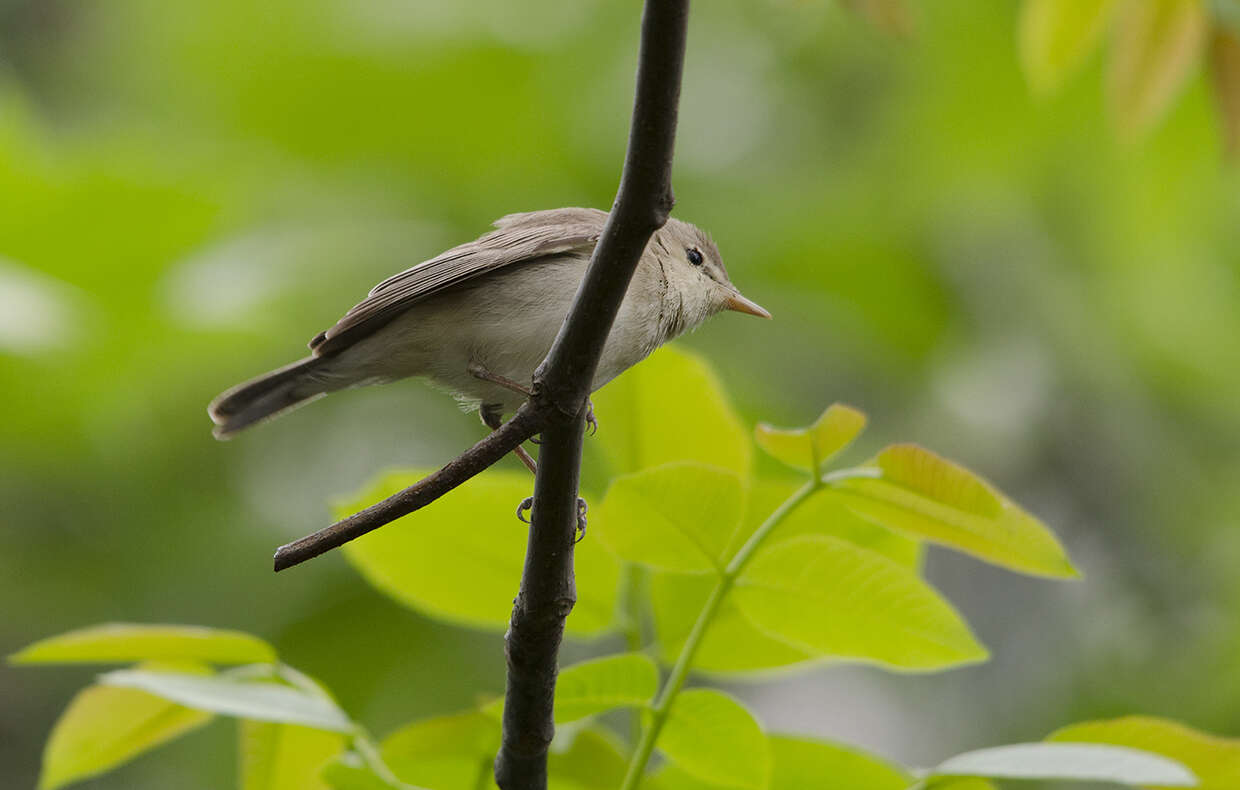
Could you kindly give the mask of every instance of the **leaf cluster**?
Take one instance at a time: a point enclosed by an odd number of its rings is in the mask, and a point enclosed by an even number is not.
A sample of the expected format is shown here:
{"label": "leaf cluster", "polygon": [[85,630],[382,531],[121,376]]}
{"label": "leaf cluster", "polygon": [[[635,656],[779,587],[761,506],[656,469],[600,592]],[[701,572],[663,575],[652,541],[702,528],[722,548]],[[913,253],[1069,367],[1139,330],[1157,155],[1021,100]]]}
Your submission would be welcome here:
{"label": "leaf cluster", "polygon": [[[578,604],[567,624],[570,638],[624,637],[630,649],[563,668],[554,700],[558,732],[550,764],[551,787],[571,790],[744,788],[748,790],[819,787],[859,790],[985,790],[992,780],[1045,778],[1165,786],[1233,787],[1240,781],[1240,745],[1162,719],[1132,718],[1076,724],[1052,734],[1045,743],[1002,746],[956,756],[927,771],[905,768],[847,745],[770,731],[741,702],[717,688],[685,686],[690,676],[741,675],[819,663],[862,662],[901,672],[936,671],[984,660],[987,652],[952,604],[922,578],[919,564],[926,544],[936,544],[1018,572],[1051,578],[1077,576],[1061,545],[1044,525],[974,473],[914,444],[892,444],[852,467],[834,464],[866,427],[863,413],[835,404],[808,427],[788,430],[759,425],[751,439],[710,369],[699,358],[667,348],[599,393],[595,404],[606,423],[593,451],[586,497],[602,499],[592,511],[590,537],[578,547]],[[280,663],[272,647],[246,634],[181,626],[117,625],[83,630],[37,643],[11,657],[17,663],[120,662],[134,666],[104,673],[71,703],[48,740],[41,787],[50,790],[114,768],[221,715],[240,720],[239,774],[242,790],[273,788],[476,788],[492,786],[491,764],[499,742],[502,700],[484,701],[475,709],[414,722],[377,741],[339,707],[319,683]],[[375,587],[422,613],[466,627],[500,631],[520,568],[524,536],[511,522],[512,507],[528,492],[529,478],[494,469],[413,517],[350,544],[348,559]],[[348,511],[421,473],[417,470],[389,474],[340,508]],[[754,445],[788,468],[788,475],[754,472]],[[610,728],[617,711],[628,711],[636,728],[628,742]],[[649,761],[656,751],[665,759],[652,772]]]}

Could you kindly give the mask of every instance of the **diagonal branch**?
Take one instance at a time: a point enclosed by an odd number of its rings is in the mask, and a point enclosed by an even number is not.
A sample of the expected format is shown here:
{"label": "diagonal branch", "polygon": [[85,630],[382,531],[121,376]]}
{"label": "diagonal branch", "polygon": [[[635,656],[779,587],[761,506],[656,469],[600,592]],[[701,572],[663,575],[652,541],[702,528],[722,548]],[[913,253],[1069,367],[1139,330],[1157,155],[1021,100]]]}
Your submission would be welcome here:
{"label": "diagonal branch", "polygon": [[527,403],[519,409],[509,421],[440,469],[400,492],[345,519],[279,548],[274,555],[274,569],[278,572],[311,559],[425,506],[494,464],[522,443],[541,431],[545,418]]}
{"label": "diagonal branch", "polygon": [[508,674],[501,746],[495,762],[495,780],[502,790],[545,790],[547,754],[554,733],[553,706],[558,651],[566,619],[576,600],[573,572],[573,541],[577,520],[584,409],[603,347],[637,264],[652,234],[664,224],[672,207],[671,169],[688,18],[688,0],[645,0],[635,101],[629,143],[617,198],[570,311],[548,355],[535,374],[532,401],[549,420],[544,427],[525,565],[506,640]]}

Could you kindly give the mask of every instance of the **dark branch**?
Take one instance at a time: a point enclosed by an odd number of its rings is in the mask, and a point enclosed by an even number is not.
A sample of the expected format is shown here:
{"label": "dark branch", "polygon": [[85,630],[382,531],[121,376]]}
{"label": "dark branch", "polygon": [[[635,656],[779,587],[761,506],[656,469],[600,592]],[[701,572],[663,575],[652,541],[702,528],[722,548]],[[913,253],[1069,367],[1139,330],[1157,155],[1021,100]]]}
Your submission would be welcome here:
{"label": "dark branch", "polygon": [[515,603],[506,642],[508,673],[501,746],[495,762],[495,780],[502,790],[545,790],[547,752],[554,734],[553,707],[558,651],[566,619],[576,599],[572,564],[585,405],[605,342],[639,260],[652,234],[665,223],[672,206],[671,167],[687,27],[688,0],[645,0],[635,102],[628,149],[617,198],[570,311],[545,361],[535,373],[532,402],[546,416],[535,486],[531,528],[520,590]]}
{"label": "dark branch", "polygon": [[540,431],[544,420],[534,408],[527,403],[506,423],[440,469],[406,489],[339,522],[279,548],[274,555],[274,569],[280,571],[311,559],[375,529],[423,507],[492,465],[525,441]]}
{"label": "dark branch", "polygon": [[508,672],[501,747],[495,762],[495,778],[502,790],[546,790],[547,752],[554,734],[553,703],[559,648],[566,619],[576,601],[573,561],[585,406],[604,345],[633,274],[652,234],[665,223],[673,204],[671,169],[687,27],[689,0],[646,0],[642,23],[636,95],[627,153],[616,199],[570,311],[546,359],[533,376],[533,394],[510,421],[438,471],[401,492],[321,531],[280,548],[274,557],[277,572],[314,557],[422,507],[487,468],[536,433],[543,434],[525,565],[506,640]]}
{"label": "dark branch", "polygon": [[543,432],[535,483],[535,497],[521,587],[514,604],[509,630],[506,636],[507,688],[503,718],[502,743],[495,765],[496,783],[504,790],[545,790],[547,782],[546,770],[547,752],[554,733],[552,710],[557,671],[557,657],[567,617],[577,600],[573,568],[573,547],[578,518],[578,479],[584,427],[582,419],[553,425]]}
{"label": "dark branch", "polygon": [[573,305],[549,354],[533,378],[536,393],[541,388],[562,413],[574,415],[588,396],[602,349],[641,255],[652,234],[665,224],[674,202],[671,174],[688,16],[688,0],[647,0],[643,17],[636,92],[629,142],[617,196]]}

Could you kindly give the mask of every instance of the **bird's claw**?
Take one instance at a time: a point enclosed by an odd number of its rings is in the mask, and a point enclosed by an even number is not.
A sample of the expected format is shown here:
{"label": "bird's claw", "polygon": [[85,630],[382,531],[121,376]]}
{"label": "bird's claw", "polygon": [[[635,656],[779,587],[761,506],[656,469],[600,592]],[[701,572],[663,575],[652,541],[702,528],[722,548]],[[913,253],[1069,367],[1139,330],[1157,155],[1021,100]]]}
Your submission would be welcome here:
{"label": "bird's claw", "polygon": [[578,497],[577,529],[577,533],[574,540],[574,544],[578,543],[585,537],[587,526],[587,520],[588,506],[585,499]]}
{"label": "bird's claw", "polygon": [[[575,533],[574,544],[580,542],[586,535],[588,506],[585,500],[579,497],[577,504],[577,523]],[[533,496],[526,498],[520,502],[516,510],[516,515],[518,519],[524,523],[530,524],[530,520],[525,517],[525,513],[532,510],[533,502]]]}
{"label": "bird's claw", "polygon": [[584,418],[590,435],[593,436],[597,433],[598,427],[598,422],[594,413],[592,402],[588,398],[586,405],[585,417]]}

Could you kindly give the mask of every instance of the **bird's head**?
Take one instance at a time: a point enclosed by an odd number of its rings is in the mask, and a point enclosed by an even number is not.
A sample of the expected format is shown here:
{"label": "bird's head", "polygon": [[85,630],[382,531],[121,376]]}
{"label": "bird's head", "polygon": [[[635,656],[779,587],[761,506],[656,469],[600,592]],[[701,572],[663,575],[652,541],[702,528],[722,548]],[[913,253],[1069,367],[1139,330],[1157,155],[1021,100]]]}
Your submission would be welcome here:
{"label": "bird's head", "polygon": [[769,319],[771,314],[756,303],[742,295],[730,280],[717,247],[709,235],[692,224],[674,219],[670,219],[651,241],[663,263],[663,271],[669,287],[680,300],[680,317],[684,329],[693,329],[711,316],[725,310],[730,310]]}

